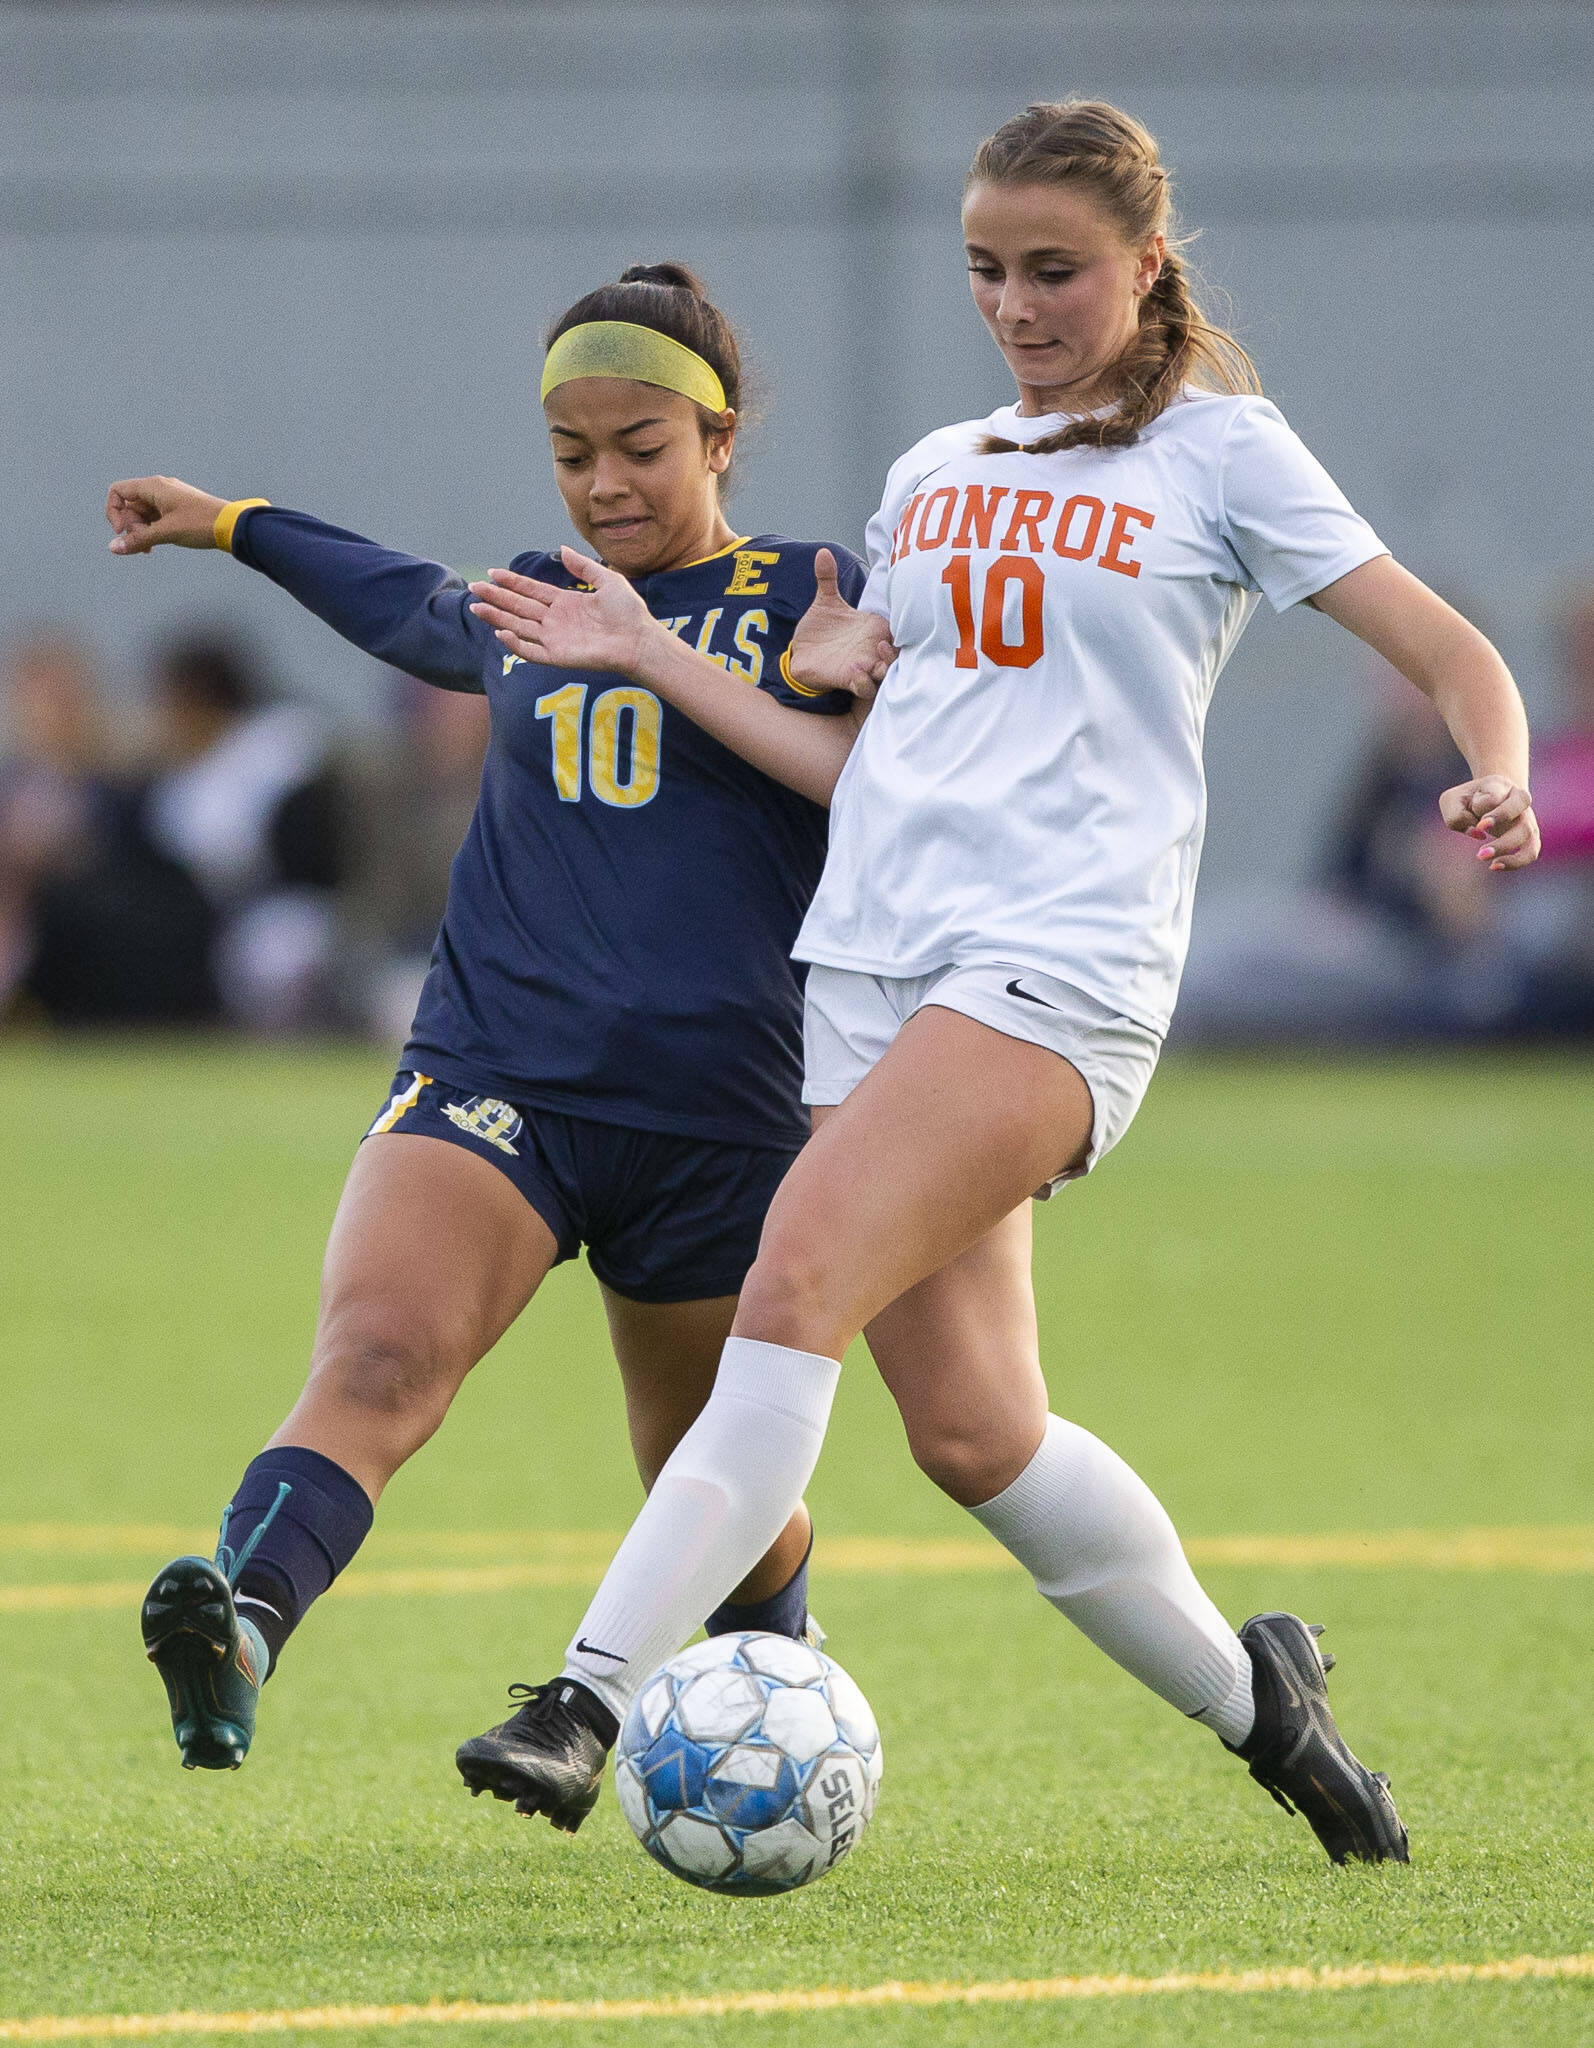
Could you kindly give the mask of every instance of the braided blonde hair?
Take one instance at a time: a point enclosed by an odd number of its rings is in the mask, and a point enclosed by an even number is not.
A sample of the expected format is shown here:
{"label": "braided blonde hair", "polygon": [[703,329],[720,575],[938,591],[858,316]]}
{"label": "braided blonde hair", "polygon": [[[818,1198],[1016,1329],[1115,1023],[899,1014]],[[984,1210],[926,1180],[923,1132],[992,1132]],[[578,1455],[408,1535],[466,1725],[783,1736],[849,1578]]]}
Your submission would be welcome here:
{"label": "braided blonde hair", "polygon": [[1031,105],[980,144],[964,185],[1041,185],[1077,182],[1091,190],[1131,244],[1138,247],[1160,232],[1169,243],[1157,278],[1141,303],[1137,334],[1103,374],[1112,407],[1099,416],[1080,418],[1038,440],[1022,444],[988,436],[981,451],[1049,453],[1080,446],[1107,448],[1132,445],[1188,384],[1233,393],[1260,391],[1256,370],[1238,340],[1203,315],[1176,244],[1169,175],[1150,131],[1121,110],[1103,101],[1071,100]]}

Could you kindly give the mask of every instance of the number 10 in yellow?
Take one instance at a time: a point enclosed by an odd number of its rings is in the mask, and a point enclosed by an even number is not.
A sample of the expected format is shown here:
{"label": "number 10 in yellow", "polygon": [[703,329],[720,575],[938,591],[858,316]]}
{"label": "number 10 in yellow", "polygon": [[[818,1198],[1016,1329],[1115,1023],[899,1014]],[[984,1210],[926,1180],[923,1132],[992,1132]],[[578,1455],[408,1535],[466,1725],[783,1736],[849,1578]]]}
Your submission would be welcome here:
{"label": "number 10 in yellow", "polygon": [[[658,791],[662,705],[651,692],[626,685],[601,692],[591,707],[585,782],[599,801],[615,807],[636,808],[652,800]],[[583,715],[589,686],[572,683],[536,701],[535,717],[552,721],[552,772],[557,794],[563,802],[579,802],[583,792],[582,757]],[[622,738],[629,721],[629,759],[627,780],[620,780]]]}

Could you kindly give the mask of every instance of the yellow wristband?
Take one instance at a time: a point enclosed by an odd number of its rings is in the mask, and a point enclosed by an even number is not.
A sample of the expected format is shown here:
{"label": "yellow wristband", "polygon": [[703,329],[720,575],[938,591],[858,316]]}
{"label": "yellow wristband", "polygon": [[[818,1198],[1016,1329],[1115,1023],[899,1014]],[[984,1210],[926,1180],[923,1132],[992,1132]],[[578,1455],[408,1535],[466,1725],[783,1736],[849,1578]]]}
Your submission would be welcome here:
{"label": "yellow wristband", "polygon": [[796,680],[791,669],[789,645],[782,653],[778,666],[780,676],[790,689],[801,696],[813,699],[826,695],[828,692],[812,688]]}
{"label": "yellow wristband", "polygon": [[270,501],[264,498],[254,497],[229,502],[223,506],[216,516],[213,525],[213,535],[215,546],[222,551],[231,553],[233,534],[237,521],[244,511],[252,508],[268,506]]}

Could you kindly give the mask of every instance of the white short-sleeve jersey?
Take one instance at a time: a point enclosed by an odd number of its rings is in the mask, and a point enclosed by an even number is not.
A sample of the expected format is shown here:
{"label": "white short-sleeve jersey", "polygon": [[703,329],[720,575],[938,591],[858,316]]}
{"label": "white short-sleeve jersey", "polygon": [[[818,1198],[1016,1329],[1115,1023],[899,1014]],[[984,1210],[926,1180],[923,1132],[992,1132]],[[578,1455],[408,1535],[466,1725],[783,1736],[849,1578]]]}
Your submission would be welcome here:
{"label": "white short-sleeve jersey", "polygon": [[1028,442],[1060,426],[1060,418],[1022,419],[1014,407],[930,434],[895,465],[869,532],[870,577],[861,603],[888,616],[898,653],[833,796],[828,864],[794,951],[802,960],[900,978],[972,961],[1012,962],[1060,978],[1160,1034],[1168,1028],[1183,964],[1205,815],[1202,733],[1212,686],[1263,592],[1280,612],[1386,550],[1270,402],[1189,392],[1123,450],[977,454],[984,435]]}

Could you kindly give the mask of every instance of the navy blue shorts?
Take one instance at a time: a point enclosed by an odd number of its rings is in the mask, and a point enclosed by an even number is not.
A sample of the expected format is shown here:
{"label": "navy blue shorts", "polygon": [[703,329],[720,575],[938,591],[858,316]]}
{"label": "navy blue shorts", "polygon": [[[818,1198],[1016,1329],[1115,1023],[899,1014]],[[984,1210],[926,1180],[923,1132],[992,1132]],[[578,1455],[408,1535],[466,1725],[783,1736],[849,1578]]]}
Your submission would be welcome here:
{"label": "navy blue shorts", "polygon": [[387,1104],[366,1134],[419,1134],[458,1145],[500,1168],[547,1224],[558,1244],[557,1263],[573,1258],[584,1244],[593,1273],[614,1292],[637,1301],[664,1303],[735,1294],[755,1258],[765,1213],[799,1148],[748,1146],[649,1132],[470,1094],[466,1088],[400,1070]]}

